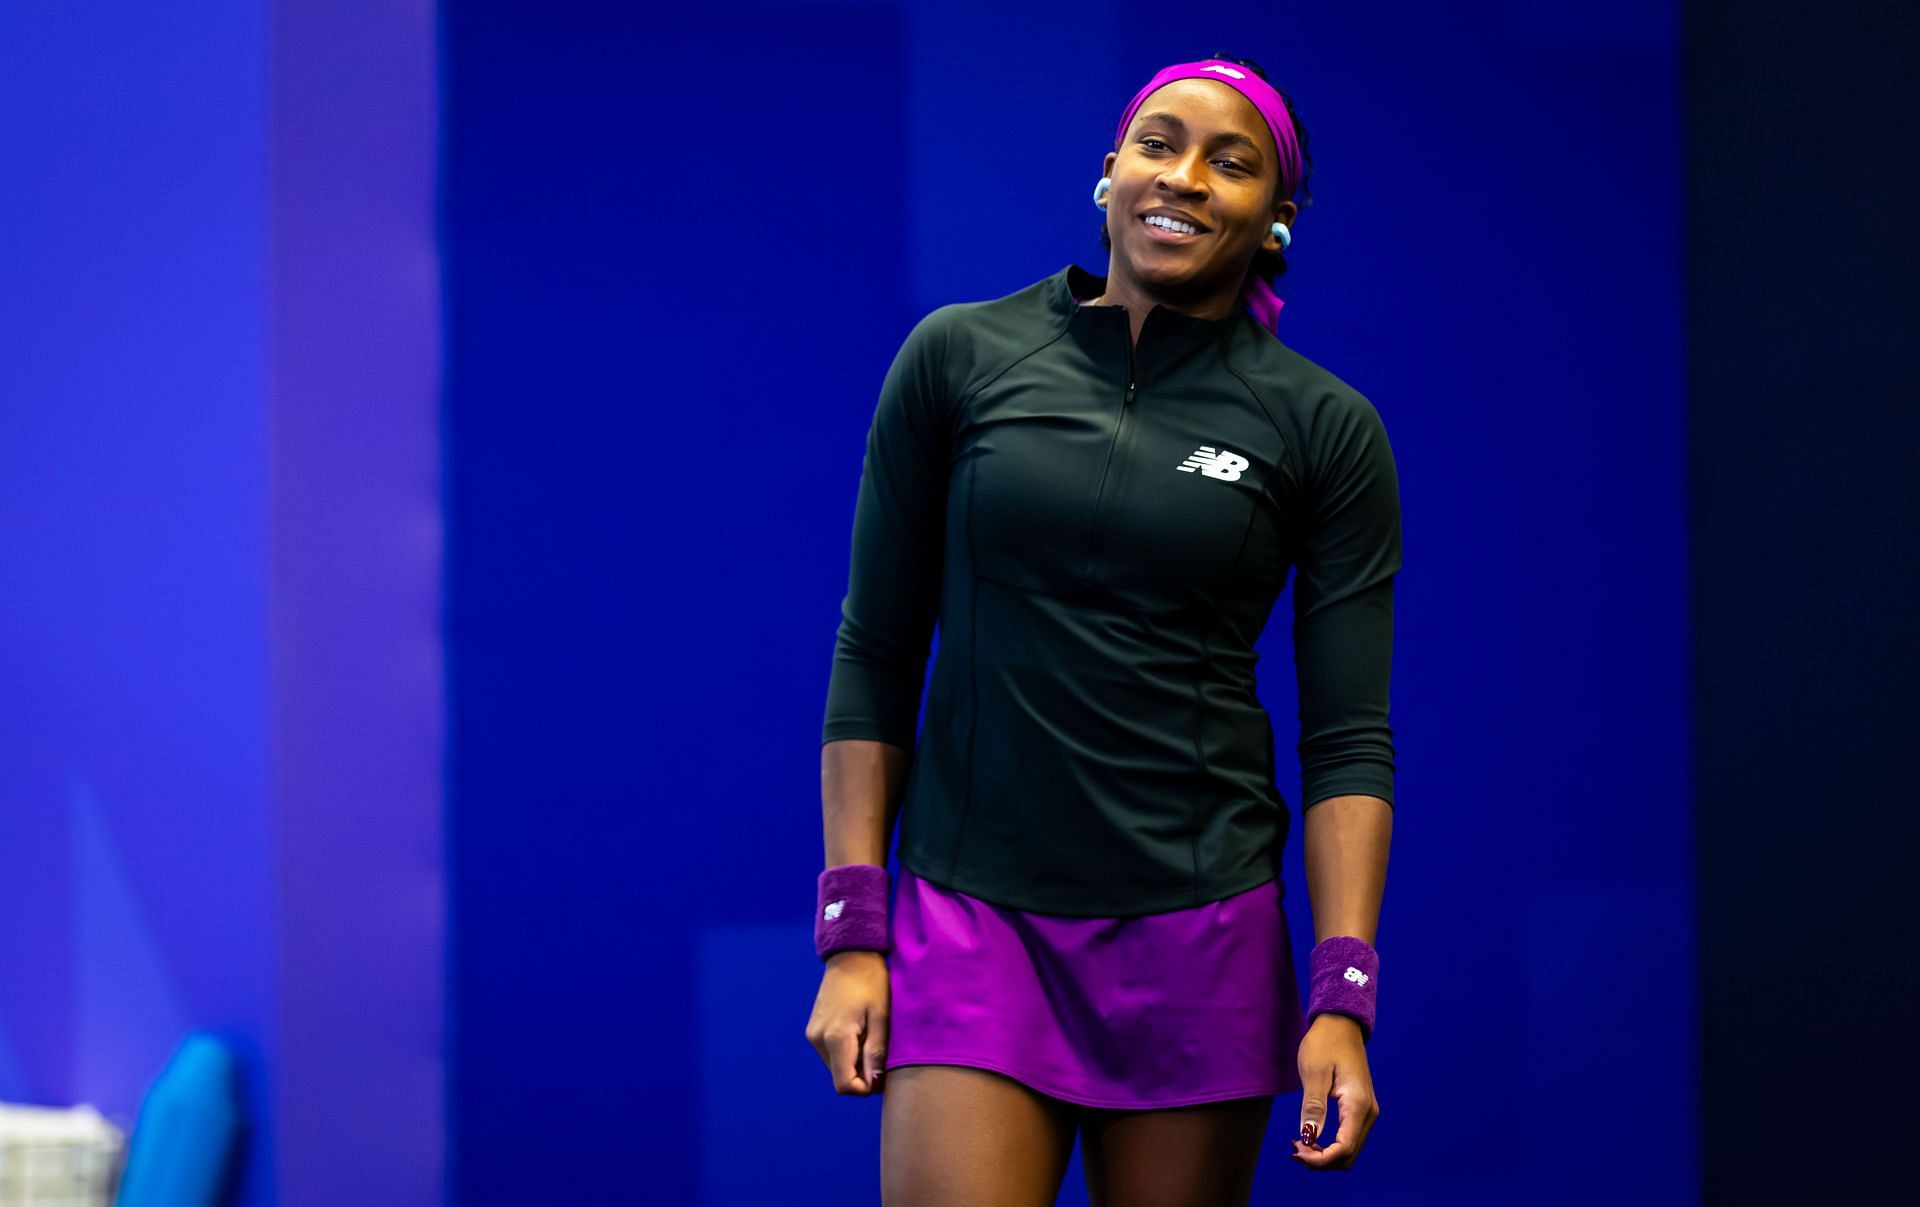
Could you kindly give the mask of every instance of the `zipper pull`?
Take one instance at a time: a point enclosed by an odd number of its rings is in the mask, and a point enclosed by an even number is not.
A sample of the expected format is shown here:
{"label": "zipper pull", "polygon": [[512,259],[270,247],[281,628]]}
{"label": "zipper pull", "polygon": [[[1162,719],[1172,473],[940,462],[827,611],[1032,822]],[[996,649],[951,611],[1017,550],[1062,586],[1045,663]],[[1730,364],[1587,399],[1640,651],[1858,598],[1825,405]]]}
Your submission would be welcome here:
{"label": "zipper pull", "polygon": [[1133,401],[1135,393],[1135,383],[1130,381],[1124,396],[1123,404],[1129,404]]}

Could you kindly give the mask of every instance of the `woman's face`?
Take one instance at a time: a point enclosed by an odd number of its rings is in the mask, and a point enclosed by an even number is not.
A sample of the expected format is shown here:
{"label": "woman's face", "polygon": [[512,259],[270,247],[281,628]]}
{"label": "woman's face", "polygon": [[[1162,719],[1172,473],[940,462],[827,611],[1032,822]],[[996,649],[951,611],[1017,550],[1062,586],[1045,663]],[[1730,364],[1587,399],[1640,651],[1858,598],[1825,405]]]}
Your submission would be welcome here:
{"label": "woman's face", "polygon": [[[1239,289],[1257,249],[1281,249],[1270,228],[1275,219],[1291,225],[1297,209],[1291,201],[1276,201],[1280,182],[1277,152],[1271,130],[1251,101],[1229,85],[1199,78],[1171,82],[1148,96],[1139,107],[1117,151],[1106,155],[1102,172],[1112,181],[1105,200],[1113,273],[1122,273],[1147,292],[1176,299]],[[1179,233],[1148,223],[1145,218],[1157,212],[1198,226],[1196,233]]]}

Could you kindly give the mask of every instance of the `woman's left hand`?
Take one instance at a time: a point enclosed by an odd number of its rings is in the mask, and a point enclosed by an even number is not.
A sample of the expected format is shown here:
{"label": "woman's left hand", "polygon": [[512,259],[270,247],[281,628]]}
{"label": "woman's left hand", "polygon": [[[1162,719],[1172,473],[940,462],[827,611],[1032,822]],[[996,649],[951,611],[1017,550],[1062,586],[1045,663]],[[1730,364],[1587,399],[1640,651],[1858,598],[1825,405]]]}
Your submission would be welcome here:
{"label": "woman's left hand", "polygon": [[[1301,1136],[1294,1139],[1292,1157],[1309,1168],[1330,1170],[1351,1168],[1379,1112],[1359,1023],[1346,1015],[1321,1013],[1314,1020],[1298,1051],[1298,1065],[1303,1084]],[[1324,1133],[1329,1097],[1339,1101],[1339,1131],[1332,1143],[1321,1148],[1314,1141]]]}

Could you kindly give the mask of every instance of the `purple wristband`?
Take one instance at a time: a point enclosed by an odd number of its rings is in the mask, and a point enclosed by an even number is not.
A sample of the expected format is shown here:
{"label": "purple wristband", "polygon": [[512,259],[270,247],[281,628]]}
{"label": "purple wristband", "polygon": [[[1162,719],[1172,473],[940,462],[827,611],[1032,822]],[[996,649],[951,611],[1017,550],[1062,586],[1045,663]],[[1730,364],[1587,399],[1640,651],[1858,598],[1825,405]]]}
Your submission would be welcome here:
{"label": "purple wristband", "polygon": [[840,950],[857,949],[886,953],[890,948],[888,926],[888,894],[889,874],[884,866],[854,863],[826,868],[818,877],[818,899],[814,927],[816,950],[823,961]]}
{"label": "purple wristband", "polygon": [[1319,1013],[1330,1012],[1350,1016],[1360,1023],[1364,1042],[1369,1039],[1375,1022],[1375,1004],[1379,963],[1378,953],[1365,941],[1353,936],[1333,936],[1317,944],[1310,955],[1310,992],[1308,1008],[1309,1025]]}

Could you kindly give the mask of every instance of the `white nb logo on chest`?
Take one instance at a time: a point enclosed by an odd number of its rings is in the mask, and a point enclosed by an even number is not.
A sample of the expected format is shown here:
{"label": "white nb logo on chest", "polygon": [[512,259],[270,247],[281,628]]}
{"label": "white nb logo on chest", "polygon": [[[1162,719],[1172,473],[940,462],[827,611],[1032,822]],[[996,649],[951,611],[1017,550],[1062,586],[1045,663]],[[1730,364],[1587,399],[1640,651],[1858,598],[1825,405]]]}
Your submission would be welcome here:
{"label": "white nb logo on chest", "polygon": [[1197,469],[1207,476],[1226,481],[1235,481],[1250,464],[1248,459],[1228,451],[1218,450],[1211,446],[1201,446],[1177,467],[1181,472],[1192,472]]}

